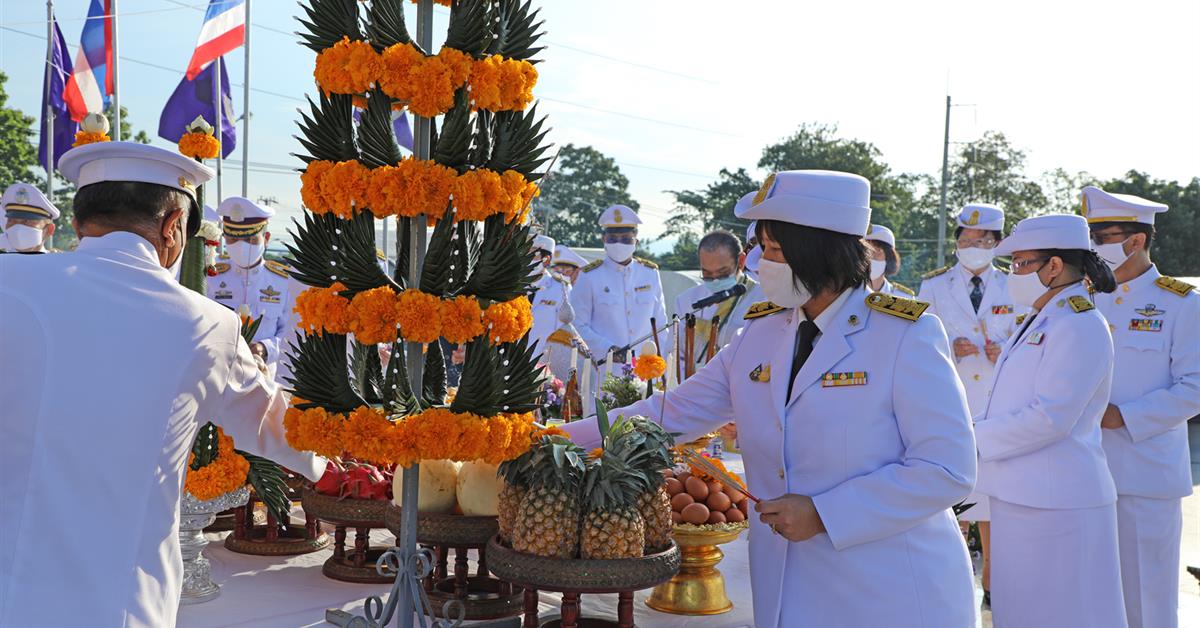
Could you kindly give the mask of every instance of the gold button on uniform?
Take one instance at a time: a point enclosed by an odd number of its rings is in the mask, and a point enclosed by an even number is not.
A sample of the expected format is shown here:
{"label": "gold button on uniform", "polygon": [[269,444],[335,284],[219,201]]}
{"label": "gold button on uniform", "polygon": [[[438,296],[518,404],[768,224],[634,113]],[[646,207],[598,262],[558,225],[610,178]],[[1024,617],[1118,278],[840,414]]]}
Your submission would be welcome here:
{"label": "gold button on uniform", "polygon": [[778,472],[778,476],[781,480],[785,478],[785,472],[783,469],[779,469]]}
{"label": "gold button on uniform", "polygon": [[1119,305],[1123,303],[1123,299],[1122,297],[1118,297],[1115,299],[1115,303]]}

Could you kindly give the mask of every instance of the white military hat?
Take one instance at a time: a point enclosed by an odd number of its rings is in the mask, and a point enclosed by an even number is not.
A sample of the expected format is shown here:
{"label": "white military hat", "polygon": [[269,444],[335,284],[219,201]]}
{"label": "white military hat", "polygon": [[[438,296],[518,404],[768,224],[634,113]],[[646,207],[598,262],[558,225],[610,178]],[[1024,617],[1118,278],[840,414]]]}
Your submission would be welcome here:
{"label": "white military hat", "polygon": [[1155,214],[1168,211],[1168,205],[1144,199],[1133,195],[1110,193],[1094,186],[1085,186],[1082,191],[1082,204],[1081,213],[1088,223],[1109,222],[1135,222],[1153,225]]}
{"label": "white military hat", "polygon": [[7,218],[16,218],[48,220],[54,220],[60,218],[60,212],[52,202],[36,187],[27,183],[18,182],[11,185],[6,189],[0,202]]}
{"label": "white military hat", "polygon": [[212,222],[220,222],[220,218],[217,213],[216,209],[209,205],[205,204],[203,207],[202,215],[204,220]]}
{"label": "white military hat", "polygon": [[769,176],[752,200],[751,205],[736,213],[739,218],[757,220],[775,220],[864,237],[869,225],[871,210],[869,206],[870,186],[868,180],[858,175],[843,172],[816,170],[781,171]]}
{"label": "white military hat", "polygon": [[893,233],[888,227],[872,223],[863,239],[867,240],[883,242],[895,249],[895,238]]}
{"label": "white military hat", "polygon": [[1091,250],[1090,233],[1086,222],[1081,216],[1060,214],[1053,214],[1023,219],[1017,224],[1010,235],[1002,240],[994,249],[994,254],[998,256],[1011,255],[1014,251],[1052,249],[1068,249]]}
{"label": "white military hat", "polygon": [[964,206],[959,213],[956,221],[957,227],[1003,232],[1004,224],[1004,214],[1002,209],[994,205],[979,203],[971,203]]}
{"label": "white military hat", "polygon": [[636,212],[632,209],[624,205],[610,205],[601,215],[598,221],[599,225],[606,228],[635,228],[643,222]]}
{"label": "white military hat", "polygon": [[586,259],[581,256],[566,245],[558,245],[554,250],[551,265],[557,265],[561,264],[573,266],[580,268],[587,264]]}
{"label": "white military hat", "polygon": [[531,248],[545,250],[552,254],[554,253],[556,244],[554,239],[543,234],[538,234],[534,236]]}
{"label": "white military hat", "polygon": [[746,243],[758,237],[756,232],[758,221],[751,221],[747,228],[746,235]]}
{"label": "white military hat", "polygon": [[[754,200],[758,193],[757,191],[747,193],[740,198],[735,204],[734,209],[734,214],[738,215],[753,204]],[[751,227],[756,226],[753,224],[757,221],[752,221]]]}
{"label": "white military hat", "polygon": [[176,152],[141,143],[111,141],[88,144],[69,150],[61,157],[59,169],[65,178],[81,188],[91,184],[105,182],[138,182],[162,185],[185,192],[195,200],[197,186],[204,184],[215,176],[215,171],[207,166]]}
{"label": "white military hat", "polygon": [[261,205],[243,197],[231,196],[222,201],[217,208],[217,213],[222,217],[222,228],[225,235],[235,237],[248,237],[264,231],[267,226],[267,221],[275,215],[275,210],[269,206]]}

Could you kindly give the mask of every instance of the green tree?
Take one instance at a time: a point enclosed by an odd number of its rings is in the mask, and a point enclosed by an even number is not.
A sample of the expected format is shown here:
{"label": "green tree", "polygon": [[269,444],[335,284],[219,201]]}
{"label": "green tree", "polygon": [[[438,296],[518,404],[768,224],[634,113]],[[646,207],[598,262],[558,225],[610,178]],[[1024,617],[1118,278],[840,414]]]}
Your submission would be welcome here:
{"label": "green tree", "polygon": [[[121,106],[121,141],[127,141],[131,140],[142,144],[149,144],[151,139],[145,130],[139,130],[135,133],[133,133],[128,110],[125,106]],[[106,108],[104,113],[111,123],[114,118],[115,111],[112,102]]]}
{"label": "green tree", "polygon": [[754,180],[743,167],[734,171],[724,168],[719,173],[716,181],[699,190],[669,191],[675,198],[675,212],[667,221],[667,234],[695,234],[692,228],[699,223],[704,232],[719,228],[725,228],[738,233],[740,237],[746,223],[734,216],[733,209],[738,200],[747,193],[755,191],[761,183]]}
{"label": "green tree", "polygon": [[1154,179],[1147,174],[1132,169],[1122,177],[1101,183],[1100,187],[1108,192],[1130,194],[1167,204],[1169,211],[1155,215],[1156,237],[1150,254],[1163,274],[1175,276],[1194,277],[1200,276],[1200,257],[1196,253],[1196,244],[1200,239],[1200,177],[1194,177],[1186,185],[1178,182]]}
{"label": "green tree", "polygon": [[639,251],[638,255],[645,258],[651,259],[657,263],[662,270],[696,270],[699,266],[697,251],[700,237],[692,231],[685,231],[679,235],[671,251],[658,255],[652,255],[645,251]]}
{"label": "green tree", "polygon": [[957,209],[971,202],[994,203],[1005,211],[1006,225],[1010,227],[1026,217],[1048,213],[1048,200],[1041,186],[1025,174],[1026,152],[1012,145],[1002,132],[988,131],[978,140],[961,145],[950,165],[950,174],[947,194],[948,214],[957,215]]}
{"label": "green tree", "polygon": [[601,233],[597,222],[604,209],[613,204],[623,204],[635,210],[640,206],[628,193],[629,181],[621,172],[615,161],[592,147],[567,144],[558,156],[558,163],[546,182],[534,208],[535,215],[545,228],[546,234],[570,246],[597,247],[602,245]]}
{"label": "green tree", "polygon": [[37,137],[34,131],[36,118],[26,115],[18,109],[7,106],[7,94],[3,86],[9,77],[0,71],[0,191],[17,181],[30,181],[36,178],[34,170],[37,166]]}

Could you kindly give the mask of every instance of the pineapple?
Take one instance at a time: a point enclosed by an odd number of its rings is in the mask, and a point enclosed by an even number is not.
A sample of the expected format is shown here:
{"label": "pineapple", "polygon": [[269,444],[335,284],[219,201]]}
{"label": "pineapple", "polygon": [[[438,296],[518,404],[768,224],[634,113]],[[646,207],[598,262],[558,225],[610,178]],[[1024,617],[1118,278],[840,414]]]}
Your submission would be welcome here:
{"label": "pineapple", "polygon": [[660,551],[669,546],[673,531],[670,502],[662,472],[671,466],[673,438],[658,425],[642,417],[617,420],[609,432],[608,447],[625,458],[626,463],[646,478],[645,486],[637,497],[636,505],[645,525],[644,548],[649,553]]}
{"label": "pineapple", "polygon": [[515,550],[542,556],[568,559],[576,557],[578,551],[580,511],[579,496],[585,472],[584,451],[562,436],[549,436],[534,448],[530,461],[530,472],[528,486],[522,499],[512,530],[512,545]]}
{"label": "pineapple", "polygon": [[498,516],[499,534],[501,539],[511,544],[513,540],[516,523],[519,519],[520,505],[527,492],[532,471],[532,460],[537,450],[536,444],[518,458],[500,463],[497,474],[504,480],[504,485],[498,496]]}
{"label": "pineapple", "polygon": [[587,559],[611,559],[634,558],[643,556],[645,543],[645,524],[637,506],[638,495],[646,490],[647,479],[641,472],[629,466],[620,453],[606,450],[600,458],[589,467],[585,487],[585,498],[588,508],[580,537],[581,557]]}
{"label": "pineapple", "polygon": [[660,484],[657,490],[643,492],[638,496],[637,507],[644,521],[645,527],[644,546],[646,553],[653,553],[664,550],[669,546],[672,538],[674,524],[671,517],[671,509],[670,500],[664,485]]}

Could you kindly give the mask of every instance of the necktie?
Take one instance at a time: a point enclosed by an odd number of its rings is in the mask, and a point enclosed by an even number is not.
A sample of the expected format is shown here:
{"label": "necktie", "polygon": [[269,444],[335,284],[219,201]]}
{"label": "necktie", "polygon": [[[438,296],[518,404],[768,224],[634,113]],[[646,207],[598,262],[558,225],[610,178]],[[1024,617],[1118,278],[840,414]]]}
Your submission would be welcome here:
{"label": "necktie", "polygon": [[970,300],[975,311],[978,312],[983,297],[982,284],[982,279],[978,276],[973,276],[970,281],[973,285],[973,288],[970,294]]}
{"label": "necktie", "polygon": [[787,399],[791,398],[793,384],[799,371],[812,352],[814,341],[820,331],[816,324],[808,319],[800,323],[797,333],[794,354],[788,386]]}

